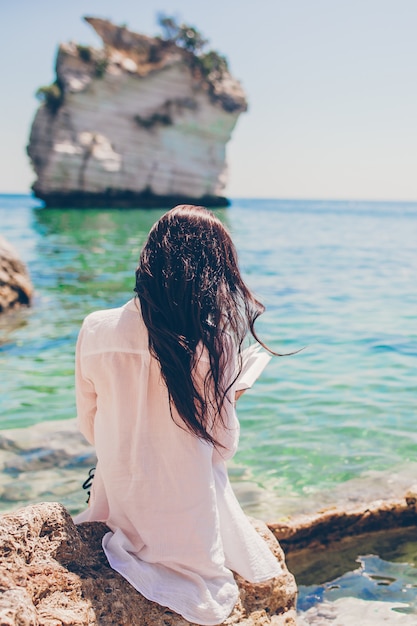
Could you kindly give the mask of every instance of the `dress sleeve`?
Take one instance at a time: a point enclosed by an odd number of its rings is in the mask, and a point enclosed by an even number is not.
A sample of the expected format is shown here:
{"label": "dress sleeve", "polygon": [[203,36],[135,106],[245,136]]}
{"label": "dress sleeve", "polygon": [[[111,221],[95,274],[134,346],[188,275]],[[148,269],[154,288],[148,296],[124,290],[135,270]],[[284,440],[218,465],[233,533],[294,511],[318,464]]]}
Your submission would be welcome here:
{"label": "dress sleeve", "polygon": [[83,375],[82,361],[83,343],[85,329],[83,325],[80,331],[76,346],[75,373],[75,385],[77,413],[77,426],[90,444],[94,446],[94,420],[97,408],[97,397],[93,382]]}

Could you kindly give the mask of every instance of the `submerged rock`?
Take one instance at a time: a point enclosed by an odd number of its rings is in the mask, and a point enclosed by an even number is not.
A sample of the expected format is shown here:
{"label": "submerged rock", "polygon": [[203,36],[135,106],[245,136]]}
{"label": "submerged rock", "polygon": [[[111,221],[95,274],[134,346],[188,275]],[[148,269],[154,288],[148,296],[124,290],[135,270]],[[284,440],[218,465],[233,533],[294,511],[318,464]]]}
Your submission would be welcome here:
{"label": "submerged rock", "polygon": [[56,82],[38,91],[44,101],[37,112],[31,130],[28,150],[37,178],[33,186],[34,194],[50,206],[169,206],[183,202],[197,203],[212,206],[228,204],[223,195],[226,179],[225,148],[239,116],[247,107],[245,95],[239,82],[230,75],[225,59],[213,51],[201,56],[173,40],[148,37],[98,18],[85,18],[103,40],[104,48],[99,50],[70,43],[60,45],[56,61]]}
{"label": "submerged rock", "polygon": [[[0,623],[4,626],[19,625],[58,626],[65,623],[74,626],[110,625],[127,626],[185,626],[190,623],[170,610],[145,599],[121,576],[109,567],[101,545],[102,537],[108,530],[104,524],[98,522],[75,525],[65,508],[56,503],[44,503],[33,506],[29,506],[13,514],[3,515],[0,519],[0,582],[2,593],[0,599]],[[281,548],[266,526],[259,522],[254,522],[256,528],[266,539],[271,549],[283,566],[284,572],[280,577],[258,584],[249,583],[237,576],[240,598],[234,610],[224,624],[228,626],[240,625],[249,626],[296,626],[295,608],[296,588],[294,577],[287,570]]]}
{"label": "submerged rock", "polygon": [[33,288],[26,267],[19,257],[14,248],[0,234],[0,313],[22,306],[26,306],[30,305],[33,292]]}

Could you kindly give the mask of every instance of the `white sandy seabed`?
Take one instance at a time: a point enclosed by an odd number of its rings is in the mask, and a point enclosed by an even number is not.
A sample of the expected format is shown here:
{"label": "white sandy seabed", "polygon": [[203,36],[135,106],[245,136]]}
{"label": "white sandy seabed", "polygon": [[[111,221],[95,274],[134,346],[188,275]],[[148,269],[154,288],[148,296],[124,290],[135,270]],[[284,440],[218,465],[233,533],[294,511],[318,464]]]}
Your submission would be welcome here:
{"label": "white sandy seabed", "polygon": [[[86,495],[81,486],[90,469],[95,463],[94,451],[77,431],[74,420],[44,422],[29,428],[0,431],[0,490],[1,512],[10,512],[28,504],[43,501],[59,501],[74,514],[85,507]],[[323,599],[304,611],[298,611],[298,626],[378,626],[382,624],[393,626],[417,626],[417,613],[409,614],[410,608],[407,603],[358,599],[354,597],[340,597],[334,600]],[[269,521],[273,519],[272,510],[293,509],[293,503],[262,491],[238,468],[231,467],[232,482],[238,497],[247,513]],[[403,485],[401,480],[391,487],[395,490]],[[352,493],[358,485],[352,484]],[[404,485],[409,477],[404,477]]]}

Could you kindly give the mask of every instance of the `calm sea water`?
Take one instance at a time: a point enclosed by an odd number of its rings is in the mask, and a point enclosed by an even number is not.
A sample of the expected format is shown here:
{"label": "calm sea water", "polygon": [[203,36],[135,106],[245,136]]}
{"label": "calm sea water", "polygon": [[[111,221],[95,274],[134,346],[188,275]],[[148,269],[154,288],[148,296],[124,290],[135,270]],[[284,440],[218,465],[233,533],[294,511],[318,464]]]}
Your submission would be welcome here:
{"label": "calm sea water", "polygon": [[[257,507],[271,519],[331,502],[394,492],[414,481],[417,453],[416,404],[417,344],[417,203],[402,203],[260,200],[235,200],[229,208],[216,211],[231,232],[239,253],[241,269],[248,283],[268,309],[257,323],[260,336],[276,351],[286,353],[303,348],[298,354],[273,359],[254,387],[238,402],[242,431],[240,447],[230,471],[244,505],[251,511]],[[28,266],[36,292],[32,309],[0,317],[0,425],[3,435],[48,421],[70,420],[74,417],[73,362],[76,337],[84,315],[96,309],[121,305],[132,296],[134,270],[146,233],[163,211],[75,210],[45,210],[30,196],[0,196],[0,233],[12,243]]]}

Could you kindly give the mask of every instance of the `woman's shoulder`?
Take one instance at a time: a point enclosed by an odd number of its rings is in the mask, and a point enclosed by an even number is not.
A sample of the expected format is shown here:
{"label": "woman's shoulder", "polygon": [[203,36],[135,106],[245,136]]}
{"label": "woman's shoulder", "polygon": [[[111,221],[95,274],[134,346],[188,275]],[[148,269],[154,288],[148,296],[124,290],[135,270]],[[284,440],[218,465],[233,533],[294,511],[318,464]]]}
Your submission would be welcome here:
{"label": "woman's shoulder", "polygon": [[126,303],[121,306],[93,311],[86,316],[83,322],[83,327],[92,327],[102,325],[113,324],[118,322],[125,312],[132,312],[141,317],[140,312],[140,308],[135,306],[135,299],[131,299]]}
{"label": "woman's shoulder", "polygon": [[146,329],[144,325],[139,307],[134,299],[121,306],[108,309],[97,310],[89,314],[84,320],[80,333],[82,337],[85,350],[95,352],[98,345],[102,350],[106,349],[111,350],[118,349],[123,351],[138,350],[143,350],[147,349],[148,342]]}
{"label": "woman's shoulder", "polygon": [[96,310],[87,315],[82,323],[81,332],[84,336],[95,337],[99,338],[103,335],[118,335],[138,331],[138,324],[143,325],[140,309],[136,309],[134,299],[121,306],[107,309]]}
{"label": "woman's shoulder", "polygon": [[118,308],[103,309],[97,310],[90,313],[84,318],[83,325],[84,329],[92,329],[99,326],[104,325],[110,324],[119,318],[124,307],[116,307]]}

